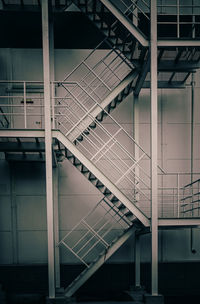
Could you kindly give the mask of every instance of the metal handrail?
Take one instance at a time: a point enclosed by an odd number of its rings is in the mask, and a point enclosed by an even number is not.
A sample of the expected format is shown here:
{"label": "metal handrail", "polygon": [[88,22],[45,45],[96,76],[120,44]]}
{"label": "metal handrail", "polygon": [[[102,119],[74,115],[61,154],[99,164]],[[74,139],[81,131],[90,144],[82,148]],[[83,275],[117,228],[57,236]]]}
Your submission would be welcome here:
{"label": "metal handrail", "polygon": [[[124,214],[114,208],[114,204],[110,203],[104,196],[89,212],[89,213],[80,220],[59,242],[57,245],[58,246],[62,244],[67,248],[80,260],[84,263],[86,267],[89,267],[89,263],[93,261],[92,260],[88,262],[86,259],[87,256],[92,254],[92,251],[100,242],[103,246],[104,250],[109,247],[115,238],[115,233],[111,238],[109,243],[105,238],[108,234],[108,233],[112,231],[114,226],[117,224],[120,226],[120,233],[130,227],[131,222],[128,223],[126,219]],[[79,230],[83,225],[86,229],[86,233],[79,238],[74,244],[70,246],[70,237],[73,238],[74,231]],[[102,209],[100,209],[104,214],[96,220],[91,226],[90,221],[90,217],[95,214],[99,207]],[[105,208],[104,203],[108,206]],[[110,222],[110,217],[112,219]],[[124,224],[121,223],[122,220]],[[101,232],[105,230],[102,234]]]}
{"label": "metal handrail", "polygon": [[[133,185],[133,186],[137,188],[139,192],[149,200],[150,200],[142,190],[141,188],[138,188],[137,184],[125,175],[129,173],[129,171],[130,167],[128,166],[126,162],[123,161],[123,159],[119,158],[115,151],[112,151],[110,155],[110,159],[108,156],[106,158],[110,163],[120,174],[124,174],[124,179],[125,178],[127,178]],[[124,165],[127,170],[127,172],[123,173],[125,172],[121,170],[112,159],[113,155],[114,156],[118,157],[118,161],[120,161],[120,163]],[[150,191],[150,190],[149,186],[145,183],[143,179],[140,178],[140,176],[136,175],[135,171],[134,174],[133,179],[136,180],[136,179],[138,180],[147,187],[148,190]],[[90,139],[90,138],[83,133],[82,136],[84,136],[86,141],[93,145],[93,143],[95,147],[98,151],[98,146],[95,145]],[[91,154],[91,159],[93,155],[87,146],[83,146],[83,145],[80,141],[79,144],[79,145],[84,147],[82,148],[88,153],[86,154]],[[132,159],[134,165],[136,164],[139,169],[145,173],[148,177],[150,180],[150,178],[141,166],[140,167],[136,161],[137,160]],[[95,136],[97,140],[101,139],[96,133]],[[93,130],[90,131],[93,132]],[[103,140],[102,143],[104,143]],[[117,183],[116,181],[115,184]],[[105,168],[106,170],[106,167]],[[114,177],[115,179],[115,176]]]}
{"label": "metal handrail", "polygon": [[[157,4],[158,12],[157,11],[158,16],[168,15],[172,16],[176,16],[176,21],[160,21],[159,20],[158,25],[166,24],[173,25],[171,24],[177,25],[177,36],[179,39],[181,32],[180,34],[181,26],[185,24],[190,24],[194,27],[199,24],[199,22],[195,17],[200,15],[200,13],[195,13],[196,9],[200,9],[200,5],[193,3],[189,4],[185,4],[180,1],[181,0],[176,0],[176,3],[172,4],[168,3]],[[112,1],[112,4],[124,14],[125,18],[130,15],[135,18],[135,19],[140,20],[140,15],[146,18],[149,23],[150,17],[150,6],[143,0],[130,0],[129,3],[124,1],[125,0],[121,0],[118,2]],[[187,15],[194,17],[193,20],[191,21],[180,21],[180,17],[183,16],[189,16]],[[138,9],[139,15],[135,11],[136,7]],[[195,33],[193,33],[193,38],[195,38]],[[176,11],[174,12],[171,10],[175,9]],[[196,30],[193,27],[192,31]]]}

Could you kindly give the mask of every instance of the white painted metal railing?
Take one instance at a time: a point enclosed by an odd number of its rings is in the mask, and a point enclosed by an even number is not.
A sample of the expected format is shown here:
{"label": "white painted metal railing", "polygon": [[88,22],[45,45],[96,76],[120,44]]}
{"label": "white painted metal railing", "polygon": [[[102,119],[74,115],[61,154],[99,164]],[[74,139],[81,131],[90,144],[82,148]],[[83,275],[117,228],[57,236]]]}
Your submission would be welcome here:
{"label": "white painted metal railing", "polygon": [[[102,109],[102,112],[107,116],[106,121],[108,123],[103,124],[90,114],[92,108],[88,110],[69,89],[70,97],[69,100],[69,95],[67,101],[70,100],[70,106],[66,105],[66,109],[57,114],[60,130],[73,142],[77,145],[78,149],[94,163],[131,201],[136,202],[136,194],[140,193],[140,202],[147,201],[150,206],[150,171],[143,169],[140,162],[145,161],[150,169],[150,158],[145,152],[134,140],[122,126],[106,111]],[[136,146],[139,150],[140,154],[138,161],[134,157],[134,150]],[[93,105],[101,107],[92,96]],[[140,169],[140,175],[136,175],[136,168]],[[79,118],[79,113],[83,114],[80,120]],[[76,132],[74,135],[74,124],[76,128]],[[76,82],[76,87],[79,85]],[[89,118],[86,121],[85,117]],[[95,123],[95,129],[93,127]],[[91,96],[87,93],[89,97]]]}
{"label": "white painted metal railing", "polygon": [[0,114],[0,118],[5,120],[7,123],[1,126],[2,128],[23,129],[33,129],[44,128],[44,117],[43,82],[37,81],[16,81],[0,80],[0,107],[1,109]]}
{"label": "white painted metal railing", "polygon": [[183,194],[181,200],[181,213],[182,213],[184,217],[199,217],[200,215],[200,180],[199,178],[193,181],[194,182],[189,183],[182,188]]}
{"label": "white painted metal railing", "polygon": [[[176,33],[175,37],[179,38],[180,37],[199,37],[200,35],[199,27],[200,23],[200,5],[199,1],[189,0],[190,1],[179,0],[167,1],[157,0],[158,26],[158,35],[161,27],[162,35],[168,37],[172,34]],[[113,0],[110,0],[124,15],[130,19],[135,21],[134,24],[137,24],[140,29],[143,30],[142,24],[146,24],[148,26],[150,19],[150,0],[121,0],[117,1]],[[163,30],[165,26],[169,29],[165,34]],[[173,28],[174,29],[170,31],[169,28]]]}
{"label": "white painted metal railing", "polygon": [[[193,217],[198,216],[198,211],[192,213],[191,206],[195,207],[192,201],[191,190],[193,184],[196,186],[196,182],[192,183],[192,184],[188,183],[191,179],[191,175],[195,179],[199,178],[200,173],[193,173],[193,175],[190,173],[166,173],[164,174],[159,174],[159,179],[158,200],[159,204],[158,205],[158,212],[159,218],[174,218]],[[194,202],[198,205],[198,201]]]}
{"label": "white painted metal railing", "polygon": [[107,250],[114,241],[126,230],[131,226],[131,223],[125,215],[121,212],[108,200],[104,196],[93,209],[66,234],[60,241],[58,245],[62,245],[74,254],[78,260],[79,260],[87,267],[98,258],[100,254],[105,254]]}
{"label": "white painted metal railing", "polygon": [[[121,125],[96,102],[92,99],[94,108],[98,105],[99,109],[107,116],[105,125],[92,116],[92,108],[88,109],[76,100],[71,92],[71,97],[65,99],[60,96],[53,96],[53,102],[56,106],[52,108],[52,128],[55,124],[54,118],[60,117],[60,122],[59,126],[60,130],[70,138],[84,154],[90,158],[100,170],[107,174],[110,179],[147,215],[150,217],[151,213],[150,196],[150,165],[150,158]],[[43,83],[39,81],[6,81],[0,81],[0,106],[2,110],[0,113],[0,119],[4,119],[5,123],[0,125],[0,128],[22,129],[24,128],[28,129],[43,128],[43,106]],[[180,173],[166,174],[162,173],[159,178],[159,218],[174,217],[194,217],[199,215],[198,201],[193,204],[194,199],[191,199],[191,193],[197,191],[191,187],[183,187],[191,182],[191,173]],[[78,115],[78,111],[72,111],[73,108],[68,108],[68,101],[76,105],[76,109],[80,109],[83,114],[82,118]],[[140,154],[137,160],[134,157],[134,149],[139,148]],[[78,141],[77,138],[81,133],[84,141]],[[52,83],[52,90],[53,92],[56,83]],[[63,104],[57,105],[61,99]],[[196,180],[200,176],[196,172]],[[83,119],[87,116],[88,120]],[[73,129],[77,132],[72,133]],[[96,125],[96,129],[92,128]],[[198,199],[198,195],[194,194]],[[79,85],[75,83],[76,87]]]}
{"label": "white painted metal railing", "polygon": [[[88,110],[91,110],[91,106],[95,108],[95,103],[100,104],[125,77],[132,71],[133,67],[132,65],[119,50],[116,49],[97,51],[97,47],[78,65],[67,75],[63,81],[61,81],[56,89],[59,96],[65,96],[61,100],[57,99],[57,105],[70,107],[70,111],[76,112],[76,113],[80,120],[84,114],[85,115],[80,107],[75,104],[71,99],[80,100],[82,105]],[[57,116],[57,122],[62,122],[62,118]],[[77,121],[74,121],[72,128],[75,128]],[[101,43],[98,47],[103,43]]]}

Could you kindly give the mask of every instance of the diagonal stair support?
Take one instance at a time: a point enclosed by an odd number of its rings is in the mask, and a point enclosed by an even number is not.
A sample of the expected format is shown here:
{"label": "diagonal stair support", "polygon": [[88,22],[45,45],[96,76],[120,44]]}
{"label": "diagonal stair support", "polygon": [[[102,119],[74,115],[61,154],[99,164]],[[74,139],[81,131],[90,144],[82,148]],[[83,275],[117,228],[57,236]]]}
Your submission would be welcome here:
{"label": "diagonal stair support", "polygon": [[59,131],[53,131],[53,133],[54,137],[58,139],[79,161],[84,164],[85,167],[97,178],[116,196],[139,220],[144,226],[149,226],[150,222],[147,216],[145,216],[143,212],[128,199],[105,175],[87,158],[78,150],[76,146]]}
{"label": "diagonal stair support", "polygon": [[135,232],[136,228],[134,226],[130,228],[121,236],[106,250],[105,254],[99,256],[99,257],[96,262],[94,262],[91,264],[65,289],[64,294],[67,298],[71,297],[94,273],[115,253]]}
{"label": "diagonal stair support", "polygon": [[[128,85],[130,85],[138,74],[139,73],[135,70],[129,73],[122,82],[119,83],[115,89],[100,103],[102,104],[95,104],[94,107],[89,110],[78,123],[74,125],[72,129],[70,130],[70,134],[68,138],[73,141],[79,137],[83,131],[87,129],[93,122],[96,117],[113,101]],[[91,118],[94,117],[94,119]]]}
{"label": "diagonal stair support", "polygon": [[150,56],[148,53],[148,58],[146,62],[145,60],[145,64],[144,62],[140,73],[135,86],[134,93],[135,96],[138,96],[140,92],[146,78],[148,71],[149,73],[150,67]]}
{"label": "diagonal stair support", "polygon": [[142,46],[147,47],[149,46],[149,42],[139,30],[134,26],[132,22],[131,22],[124,16],[122,12],[118,11],[120,10],[115,6],[108,0],[100,0],[101,3],[117,18],[124,26],[137,40]]}

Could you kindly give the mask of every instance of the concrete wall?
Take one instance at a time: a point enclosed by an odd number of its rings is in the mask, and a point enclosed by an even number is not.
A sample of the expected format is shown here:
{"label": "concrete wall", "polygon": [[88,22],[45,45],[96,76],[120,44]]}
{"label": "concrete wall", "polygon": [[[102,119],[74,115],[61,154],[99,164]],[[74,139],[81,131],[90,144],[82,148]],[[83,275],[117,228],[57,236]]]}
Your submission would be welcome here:
{"label": "concrete wall", "polygon": [[[44,164],[29,164],[23,163],[8,164],[4,159],[3,152],[0,156],[0,252],[0,264],[7,264],[17,263],[24,264],[47,263],[47,255],[46,214],[45,197],[45,171]],[[191,120],[191,87],[181,90],[159,90],[159,163],[168,172],[190,172],[191,154],[190,144]],[[59,166],[59,206],[60,238],[100,200],[101,194],[65,159]],[[0,78],[18,80],[42,80],[42,54],[40,49],[0,49]],[[159,233],[160,243],[160,261],[175,261],[200,260],[200,245],[198,241],[200,233],[199,229],[194,229],[194,246],[197,254],[192,254],[190,248],[190,229],[178,231],[163,231]],[[60,80],[88,54],[90,50],[55,50],[55,79]],[[148,153],[150,149],[150,105],[149,90],[145,89],[141,92],[140,103],[140,117],[139,122],[140,144]],[[199,74],[196,78],[194,112],[195,110],[194,129],[194,172],[200,172],[199,141],[200,116],[199,101]],[[131,95],[111,114],[133,135],[133,99]],[[111,258],[110,262],[117,263],[133,261],[133,239],[126,244]],[[146,235],[142,237],[142,262],[150,261],[150,236]],[[77,259],[70,253],[63,249],[61,249],[61,263],[78,263]],[[37,127],[34,120],[31,125]],[[189,181],[189,176],[182,183]]]}

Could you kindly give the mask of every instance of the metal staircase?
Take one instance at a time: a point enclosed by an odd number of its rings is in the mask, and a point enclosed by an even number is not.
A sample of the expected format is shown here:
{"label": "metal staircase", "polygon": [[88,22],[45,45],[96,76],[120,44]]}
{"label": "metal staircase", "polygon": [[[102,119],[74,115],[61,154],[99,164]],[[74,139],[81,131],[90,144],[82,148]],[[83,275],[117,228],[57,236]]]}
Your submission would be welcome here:
{"label": "metal staircase", "polygon": [[91,210],[89,214],[85,217],[67,234],[63,237],[59,243],[60,246],[61,244],[73,253],[87,268],[65,289],[65,296],[70,297],[96,270],[123,244],[133,233],[137,229],[139,229],[144,226],[148,227],[150,225],[148,217],[134,204],[134,198],[132,201],[123,193],[123,189],[119,189],[116,184],[109,180],[107,176],[94,165],[92,161],[85,156],[78,148],[77,146],[64,136],[61,132],[57,131],[56,137],[64,148],[66,158],[92,183],[96,186],[103,195],[103,197],[97,205]]}
{"label": "metal staircase", "polygon": [[97,49],[103,42],[95,49],[70,73],[66,77],[59,85],[57,89],[57,93],[60,97],[64,95],[64,98],[56,99],[56,107],[55,114],[57,125],[65,135],[70,135],[70,139],[76,139],[80,133],[86,129],[93,122],[96,117],[98,121],[102,121],[104,116],[107,115],[102,111],[105,109],[110,113],[119,103],[127,97],[132,89],[132,84],[138,73],[133,66],[124,56],[120,51],[113,49],[103,52],[99,55]]}
{"label": "metal staircase", "polygon": [[[85,265],[85,269],[65,290],[65,296],[70,297],[121,245],[137,230],[145,227],[149,228],[151,219],[151,184],[150,157],[144,150],[120,124],[110,114],[133,90],[135,95],[138,95],[142,87],[148,87],[149,80],[148,75],[150,65],[149,50],[149,41],[142,31],[142,20],[149,24],[149,3],[143,0],[138,1],[78,0],[72,0],[104,34],[105,38],[81,63],[58,84],[54,83],[57,91],[52,108],[52,115],[55,126],[54,136],[59,142],[58,154],[62,153],[101,193],[102,198],[94,208],[67,234],[59,241],[58,246],[62,246],[70,251]],[[164,48],[160,46],[158,53],[159,84],[168,87],[179,86],[183,85],[191,73],[199,66],[200,52],[199,48],[181,47]],[[193,216],[197,206],[199,212],[199,202],[195,201],[194,197],[199,196],[199,192],[182,198],[181,212],[187,216]],[[102,43],[106,43],[109,49],[99,52],[99,48]],[[24,90],[24,114],[27,110],[26,99],[26,90]],[[162,214],[168,214],[169,206],[163,205]],[[35,151],[39,155],[44,152],[44,145]],[[177,186],[177,205],[179,205],[179,190]],[[137,26],[132,22],[135,17]],[[192,202],[186,201],[192,197]],[[163,200],[163,189],[161,189],[162,198]],[[26,114],[25,116],[25,129],[26,127]],[[135,9],[139,12],[135,15]],[[134,156],[137,149],[137,157]]]}
{"label": "metal staircase", "polygon": [[[103,197],[87,216],[83,219],[67,234],[58,243],[71,251],[86,267],[84,271],[65,289],[65,296],[70,297],[131,235],[137,229],[150,226],[151,204],[150,156],[142,149],[128,133],[109,113],[133,90],[136,96],[146,81],[150,66],[148,40],[138,27],[133,24],[134,10],[137,9],[141,18],[145,18],[149,23],[149,7],[145,1],[117,1],[118,7],[115,1],[99,0],[101,1],[72,0],[104,34],[106,38],[102,43],[107,43],[109,50],[99,57],[97,55],[97,50],[99,46],[89,54],[87,58],[76,67],[59,85],[60,95],[66,94],[64,98],[58,99],[55,108],[55,114],[57,127],[62,133],[58,132],[56,137],[62,145],[61,149],[66,157],[101,193]],[[163,72],[169,87],[176,84],[180,85],[184,83],[192,72],[197,68],[196,64],[199,60],[200,54],[199,49],[181,48],[169,49],[159,48],[158,57],[159,77],[163,79]],[[137,148],[138,154],[137,160],[133,155]],[[166,210],[162,210],[163,215],[168,213],[169,205]]]}
{"label": "metal staircase", "polygon": [[105,198],[103,198],[79,223],[75,225],[73,229],[63,237],[59,244],[62,245],[72,252],[86,267],[84,271],[69,285],[65,291],[65,294],[68,298],[110,257],[132,234],[136,228],[131,228],[132,224],[130,221],[129,215],[126,215],[117,208],[116,205]]}
{"label": "metal staircase", "polygon": [[[134,94],[138,95],[142,87],[149,87],[149,78],[148,74],[149,70],[149,40],[147,38],[150,26],[150,2],[141,0],[140,1],[124,0],[115,1],[103,0],[73,0],[72,2],[80,9],[107,38],[107,43],[112,47],[121,51],[126,58],[134,65],[138,72],[138,76],[133,86]],[[196,68],[199,68],[200,52],[199,47],[177,47],[172,43],[170,47],[167,45],[158,47],[158,87],[162,88],[171,87],[181,87]],[[171,26],[176,34],[175,38],[192,39],[192,37],[199,38],[200,34],[199,30],[198,21],[199,16],[191,14],[192,8],[192,4],[187,4],[190,11],[190,20],[194,15],[193,21],[187,21],[187,14],[183,11],[186,9],[181,0],[180,3],[168,5],[162,4],[158,6],[159,21],[158,24],[158,33],[162,39],[172,34],[167,31],[165,34],[164,28],[166,25]],[[174,17],[174,10],[178,15],[177,19],[171,24],[170,17]]]}

